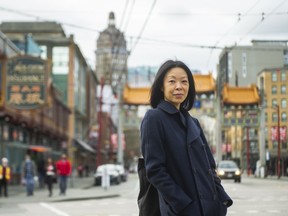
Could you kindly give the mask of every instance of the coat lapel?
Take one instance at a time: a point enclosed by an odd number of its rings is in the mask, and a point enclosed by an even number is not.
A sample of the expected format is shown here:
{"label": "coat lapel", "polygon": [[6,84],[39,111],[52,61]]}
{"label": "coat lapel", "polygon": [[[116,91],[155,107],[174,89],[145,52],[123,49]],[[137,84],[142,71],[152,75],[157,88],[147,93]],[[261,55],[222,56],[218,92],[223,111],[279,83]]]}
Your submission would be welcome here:
{"label": "coat lapel", "polygon": [[187,144],[189,144],[193,142],[195,140],[200,136],[200,129],[196,122],[195,121],[190,115],[191,114],[188,114],[189,116],[186,115],[187,131]]}

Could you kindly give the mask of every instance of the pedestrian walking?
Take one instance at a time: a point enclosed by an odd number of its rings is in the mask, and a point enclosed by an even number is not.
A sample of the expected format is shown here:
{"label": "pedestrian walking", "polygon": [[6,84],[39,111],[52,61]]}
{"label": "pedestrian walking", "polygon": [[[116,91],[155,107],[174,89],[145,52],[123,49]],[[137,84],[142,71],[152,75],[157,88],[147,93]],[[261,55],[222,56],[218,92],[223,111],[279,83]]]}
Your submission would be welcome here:
{"label": "pedestrian walking", "polygon": [[35,162],[32,160],[29,154],[26,154],[25,159],[22,163],[21,169],[22,171],[22,183],[26,185],[26,188],[27,196],[33,196],[34,194],[35,179],[37,178],[37,170]]}
{"label": "pedestrian walking", "polygon": [[61,159],[57,161],[56,165],[57,171],[57,173],[59,177],[59,183],[60,191],[60,195],[64,195],[66,194],[67,184],[67,179],[71,173],[71,164],[67,159],[67,158],[66,154],[62,154]]}
{"label": "pedestrian walking", "polygon": [[37,164],[38,178],[39,184],[39,188],[44,188],[45,184],[45,178],[46,174],[44,173],[46,173],[45,166],[45,161],[42,155],[41,157],[38,161]]}
{"label": "pedestrian walking", "polygon": [[6,197],[8,197],[8,184],[11,178],[11,170],[9,166],[8,165],[8,159],[4,157],[3,157],[1,161],[2,161],[2,165],[0,165],[0,197],[2,197],[2,189],[4,193],[5,198]]}
{"label": "pedestrian walking", "polygon": [[179,61],[167,60],[159,69],[151,88],[150,104],[153,108],[146,112],[141,124],[141,148],[145,163],[148,180],[154,185],[158,192],[160,205],[161,216],[223,216],[227,214],[227,208],[232,204],[232,200],[225,191],[215,171],[216,167],[215,162],[202,129],[197,119],[191,116],[188,111],[192,108],[196,93],[194,79],[190,70],[183,62]]}
{"label": "pedestrian walking", "polygon": [[48,191],[49,192],[48,196],[51,197],[53,193],[53,183],[56,183],[55,178],[56,180],[56,168],[53,162],[52,158],[48,158],[47,160],[46,171],[46,179],[45,181],[47,185]]}

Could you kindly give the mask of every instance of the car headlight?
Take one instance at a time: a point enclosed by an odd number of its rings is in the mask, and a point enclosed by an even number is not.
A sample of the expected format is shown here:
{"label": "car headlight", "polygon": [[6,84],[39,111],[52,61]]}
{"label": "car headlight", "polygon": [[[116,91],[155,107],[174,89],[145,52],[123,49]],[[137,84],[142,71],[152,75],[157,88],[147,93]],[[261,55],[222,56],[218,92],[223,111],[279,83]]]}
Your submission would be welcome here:
{"label": "car headlight", "polygon": [[238,171],[235,171],[235,175],[241,175],[241,174],[240,170],[236,170]]}
{"label": "car headlight", "polygon": [[225,173],[225,171],[223,170],[219,170],[218,173],[218,175],[224,175]]}

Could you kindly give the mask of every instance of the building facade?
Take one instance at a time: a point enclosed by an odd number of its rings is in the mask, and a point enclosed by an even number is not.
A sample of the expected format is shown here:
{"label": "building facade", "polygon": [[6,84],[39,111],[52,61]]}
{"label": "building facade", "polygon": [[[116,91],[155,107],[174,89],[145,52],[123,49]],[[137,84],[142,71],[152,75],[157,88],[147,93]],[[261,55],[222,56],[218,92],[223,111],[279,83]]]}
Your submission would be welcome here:
{"label": "building facade", "polygon": [[[96,93],[89,90],[92,89],[87,84],[93,85],[95,90],[96,88],[97,81],[95,76],[89,75],[93,72],[87,63],[74,39],[73,35],[67,37],[61,25],[54,22],[3,22],[0,27],[10,40],[17,42],[21,42],[25,41],[26,35],[31,34],[36,42],[40,47],[42,51],[41,58],[46,60],[51,63],[49,74],[55,87],[59,90],[63,103],[67,105],[71,111],[71,115],[69,116],[68,133],[69,135],[67,143],[64,147],[63,151],[68,153],[70,159],[75,167],[79,164],[95,164],[95,151],[88,143],[88,133],[93,123],[95,124],[96,120],[96,115],[91,116],[91,109],[87,108],[93,103],[95,107]],[[87,78],[93,76],[88,83]],[[94,101],[89,101],[92,97]]]}
{"label": "building facade", "polygon": [[[287,117],[288,111],[287,107],[288,97],[288,93],[287,89],[288,85],[288,69],[284,67],[285,68],[275,68],[265,69],[258,73],[258,85],[260,90],[263,91],[263,99],[262,103],[265,119],[265,140],[266,162],[267,174],[277,174],[277,170],[278,156],[280,157],[281,167],[281,175],[288,175],[287,169],[288,165],[288,155],[287,134],[288,122]],[[279,127],[280,136],[278,141],[278,125]],[[278,147],[280,148],[279,151],[280,155],[278,155]],[[279,120],[279,126],[278,123],[278,118]]]}
{"label": "building facade", "polygon": [[229,84],[231,86],[245,86],[249,85],[253,83],[257,84],[257,74],[265,68],[279,67],[283,67],[288,64],[288,52],[287,41],[266,41],[252,40],[252,46],[234,46],[225,48],[221,53],[219,59],[219,64],[218,68],[217,77],[219,84],[217,83],[220,87],[220,92],[221,92],[225,83]]}
{"label": "building facade", "polygon": [[0,80],[1,90],[0,94],[1,98],[0,103],[0,156],[8,158],[12,171],[12,184],[20,184],[20,178],[21,164],[27,153],[31,154],[32,158],[37,162],[45,156],[49,156],[55,159],[60,157],[63,147],[68,141],[68,120],[71,112],[67,105],[62,102],[58,91],[48,77],[49,62],[38,57],[34,57],[29,55],[21,55],[21,50],[16,47],[8,38],[1,33],[0,44],[4,44],[0,48],[0,66],[1,76]]}
{"label": "building facade", "polygon": [[116,28],[115,20],[115,16],[113,12],[109,12],[108,26],[105,30],[101,32],[97,40],[96,61],[96,73],[99,80],[103,78],[105,83],[112,86],[114,93],[117,93],[118,84],[125,84],[127,80],[127,61],[129,53],[126,46],[126,41],[124,35],[121,31]]}

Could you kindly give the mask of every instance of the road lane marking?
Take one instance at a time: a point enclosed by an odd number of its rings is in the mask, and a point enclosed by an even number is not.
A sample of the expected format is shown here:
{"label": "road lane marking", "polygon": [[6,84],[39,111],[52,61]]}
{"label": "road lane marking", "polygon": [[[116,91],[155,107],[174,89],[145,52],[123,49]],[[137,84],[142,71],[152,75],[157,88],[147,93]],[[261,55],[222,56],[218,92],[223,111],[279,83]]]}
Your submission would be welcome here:
{"label": "road lane marking", "polygon": [[250,214],[258,214],[260,212],[257,210],[247,210],[246,212]]}
{"label": "road lane marking", "polygon": [[42,207],[46,208],[55,213],[58,215],[63,216],[70,216],[70,215],[52,206],[46,203],[41,203],[43,202],[39,203]]}
{"label": "road lane marking", "polygon": [[274,213],[275,214],[276,213],[277,214],[281,212],[278,210],[268,210],[269,213]]}

